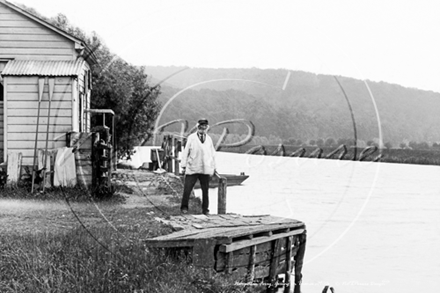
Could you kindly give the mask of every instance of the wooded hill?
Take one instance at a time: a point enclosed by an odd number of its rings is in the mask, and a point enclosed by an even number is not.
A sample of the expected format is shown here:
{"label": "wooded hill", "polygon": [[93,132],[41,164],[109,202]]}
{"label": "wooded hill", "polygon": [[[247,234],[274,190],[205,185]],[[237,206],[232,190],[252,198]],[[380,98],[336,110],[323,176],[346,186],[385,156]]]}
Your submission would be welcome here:
{"label": "wooded hill", "polygon": [[[294,139],[304,141],[332,138],[336,140],[343,138],[354,139],[354,126],[349,104],[352,109],[357,132],[357,139],[366,142],[379,138],[379,120],[383,137],[383,144],[388,142],[397,147],[403,142],[440,142],[440,93],[403,87],[399,85],[380,82],[363,81],[351,78],[280,69],[220,69],[147,66],[146,72],[152,80],[151,85],[172,75],[162,85],[162,93],[159,98],[163,105],[173,96],[177,95],[164,111],[159,124],[176,119],[187,119],[192,127],[199,117],[207,117],[213,123],[231,119],[243,118],[252,121],[256,127],[256,135],[271,138],[279,137],[284,142]],[[230,131],[244,134],[244,130],[230,127]]]}

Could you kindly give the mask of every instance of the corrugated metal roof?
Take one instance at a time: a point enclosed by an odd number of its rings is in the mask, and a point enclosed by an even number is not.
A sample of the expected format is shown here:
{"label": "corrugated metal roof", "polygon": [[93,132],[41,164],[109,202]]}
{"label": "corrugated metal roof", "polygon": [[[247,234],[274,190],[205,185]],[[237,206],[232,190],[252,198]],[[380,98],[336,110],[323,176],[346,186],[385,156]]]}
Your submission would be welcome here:
{"label": "corrugated metal roof", "polygon": [[9,61],[3,70],[1,74],[5,76],[9,75],[20,76],[79,76],[86,62],[82,59],[78,59],[74,61],[51,61],[29,60],[13,60]]}

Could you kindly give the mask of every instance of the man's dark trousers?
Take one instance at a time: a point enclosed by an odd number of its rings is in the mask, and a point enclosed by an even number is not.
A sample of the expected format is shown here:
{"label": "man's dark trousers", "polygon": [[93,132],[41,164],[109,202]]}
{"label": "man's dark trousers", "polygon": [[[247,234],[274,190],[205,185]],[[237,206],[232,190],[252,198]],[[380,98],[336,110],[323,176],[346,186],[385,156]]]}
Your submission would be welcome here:
{"label": "man's dark trousers", "polygon": [[184,189],[182,201],[181,205],[181,209],[188,209],[189,199],[191,193],[198,179],[201,185],[202,193],[202,212],[205,213],[209,212],[209,198],[208,194],[210,175],[202,174],[194,174],[188,175],[188,173],[185,177]]}

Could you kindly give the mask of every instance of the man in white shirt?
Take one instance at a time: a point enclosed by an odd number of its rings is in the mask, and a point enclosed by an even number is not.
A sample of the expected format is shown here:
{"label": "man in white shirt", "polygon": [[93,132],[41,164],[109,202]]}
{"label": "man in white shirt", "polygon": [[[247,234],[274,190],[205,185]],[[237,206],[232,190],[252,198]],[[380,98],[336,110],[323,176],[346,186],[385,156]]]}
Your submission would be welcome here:
{"label": "man in white shirt", "polygon": [[202,214],[209,215],[209,198],[208,194],[209,190],[209,183],[210,177],[214,175],[216,169],[215,154],[215,149],[211,137],[206,133],[209,127],[208,120],[203,118],[198,121],[197,126],[197,132],[194,133],[188,136],[186,145],[182,153],[181,162],[182,171],[185,175],[185,181],[183,195],[181,205],[181,212],[185,214],[188,212],[189,197],[196,182],[199,180],[202,191]]}

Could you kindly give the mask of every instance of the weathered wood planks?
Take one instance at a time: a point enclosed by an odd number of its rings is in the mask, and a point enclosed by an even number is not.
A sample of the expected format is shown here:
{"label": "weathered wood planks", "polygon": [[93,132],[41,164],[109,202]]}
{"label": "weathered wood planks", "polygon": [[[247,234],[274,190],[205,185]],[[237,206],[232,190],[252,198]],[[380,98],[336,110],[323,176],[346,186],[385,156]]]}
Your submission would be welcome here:
{"label": "weathered wood planks", "polygon": [[93,140],[92,133],[70,132],[67,136],[67,146],[74,148],[75,160],[77,176],[77,181],[80,185],[85,186],[91,186],[93,177],[92,154]]}
{"label": "weathered wood planks", "polygon": [[8,176],[7,183],[9,186],[16,187],[21,175],[22,159],[22,153],[15,152],[11,152],[8,154],[7,161],[7,172]]}
{"label": "weathered wood planks", "polygon": [[198,238],[210,238],[214,237],[223,238],[231,238],[238,239],[241,237],[248,239],[250,235],[263,236],[269,236],[274,233],[289,232],[285,229],[295,230],[305,227],[304,223],[293,219],[275,217],[267,215],[257,216],[244,216],[233,214],[225,215],[210,215],[209,217],[202,215],[186,215],[174,216],[169,219],[157,219],[171,225],[181,227],[181,231],[178,231],[171,234],[161,236],[151,239],[144,240],[150,242],[156,242],[164,240]]}
{"label": "weathered wood planks", "polygon": [[249,240],[243,240],[239,242],[234,242],[230,244],[222,244],[220,247],[220,251],[224,252],[228,252],[238,250],[242,248],[267,242],[275,240],[279,241],[278,240],[281,238],[285,238],[290,236],[304,233],[305,229],[297,229],[299,230],[289,231],[291,232],[277,234],[270,236],[264,236]]}
{"label": "weathered wood planks", "polygon": [[274,217],[269,215],[255,216],[243,216],[231,214],[224,215],[212,215],[208,217],[200,215],[187,215],[175,216],[162,221],[180,230],[171,234],[143,240],[146,245],[156,247],[193,248],[193,262],[195,266],[221,273],[231,274],[232,279],[249,282],[264,282],[273,286],[277,283],[278,275],[285,274],[285,292],[290,292],[291,284],[291,272],[295,268],[295,283],[299,286],[302,277],[301,273],[305,247],[306,231],[304,223],[293,219]]}

